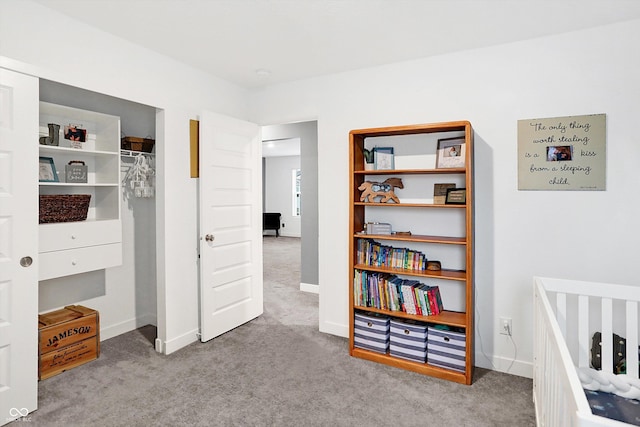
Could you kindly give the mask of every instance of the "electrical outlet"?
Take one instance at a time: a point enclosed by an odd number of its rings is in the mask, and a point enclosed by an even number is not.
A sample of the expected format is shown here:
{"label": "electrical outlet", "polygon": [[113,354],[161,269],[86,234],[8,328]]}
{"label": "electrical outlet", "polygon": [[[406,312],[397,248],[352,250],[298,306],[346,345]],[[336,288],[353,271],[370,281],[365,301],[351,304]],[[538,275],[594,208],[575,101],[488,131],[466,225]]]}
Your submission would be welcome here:
{"label": "electrical outlet", "polygon": [[507,335],[511,336],[512,334],[512,320],[511,318],[501,317],[499,320],[499,326],[498,324],[499,332],[499,333],[503,335]]}

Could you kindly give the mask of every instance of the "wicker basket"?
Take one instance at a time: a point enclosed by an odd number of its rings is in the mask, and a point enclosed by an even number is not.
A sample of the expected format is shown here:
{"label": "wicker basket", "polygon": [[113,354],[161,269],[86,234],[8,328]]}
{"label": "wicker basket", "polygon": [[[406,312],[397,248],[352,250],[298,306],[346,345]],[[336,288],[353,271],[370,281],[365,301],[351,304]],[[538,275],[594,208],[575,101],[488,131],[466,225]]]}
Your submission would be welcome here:
{"label": "wicker basket", "polygon": [[66,194],[62,195],[40,195],[39,206],[39,223],[52,223],[65,222],[82,221],[86,220],[91,196],[90,194],[83,194],[75,195]]}
{"label": "wicker basket", "polygon": [[125,150],[138,151],[150,153],[153,149],[155,143],[154,139],[147,138],[131,137],[123,137],[121,140],[121,148]]}

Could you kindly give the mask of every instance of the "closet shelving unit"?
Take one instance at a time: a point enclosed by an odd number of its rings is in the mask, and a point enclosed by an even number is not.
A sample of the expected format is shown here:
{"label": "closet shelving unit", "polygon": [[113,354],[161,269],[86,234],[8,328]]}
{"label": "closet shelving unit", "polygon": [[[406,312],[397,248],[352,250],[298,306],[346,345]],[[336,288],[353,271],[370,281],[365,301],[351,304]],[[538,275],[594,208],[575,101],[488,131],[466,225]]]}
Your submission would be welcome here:
{"label": "closet shelving unit", "polygon": [[[349,282],[350,354],[353,356],[464,384],[471,384],[473,372],[473,297],[474,293],[473,256],[474,231],[473,216],[473,132],[471,124],[466,121],[354,130],[350,132],[350,189]],[[409,319],[433,325],[443,325],[464,330],[466,351],[464,372],[440,368],[429,364],[405,360],[354,346],[354,314],[367,312],[380,314],[395,319]],[[411,315],[406,313],[356,305],[354,295],[354,275],[359,271],[380,272],[420,279],[427,284],[437,284],[443,291],[444,313],[432,316]],[[442,263],[441,271],[417,271],[358,264],[357,251],[358,239],[371,239],[396,247],[428,247],[428,259],[447,259],[453,251],[452,266]],[[378,170],[366,170],[363,148],[392,145],[397,153],[415,153],[417,159],[425,159],[423,166],[415,168],[415,161],[408,169]],[[361,202],[359,186],[366,181],[383,181],[391,176],[400,178],[407,182],[403,190],[396,190],[400,203]],[[437,141],[452,137],[464,137],[465,151],[464,167],[436,169]],[[429,198],[435,183],[454,182],[458,188],[466,188],[466,204],[435,204]],[[410,235],[380,235],[362,234],[367,222],[375,221],[381,218],[392,218],[393,230],[418,230]],[[422,193],[424,200],[413,198],[403,201],[402,193],[409,190]]]}
{"label": "closet shelving unit", "polygon": [[[120,117],[46,102],[40,102],[39,121],[39,137],[49,136],[48,123],[60,124],[59,145],[39,145],[40,156],[53,159],[57,174],[57,182],[39,182],[39,195],[75,194],[91,194],[87,217],[85,221],[39,224],[39,280],[44,280],[97,270],[122,264],[122,229],[120,213],[121,188],[120,183],[120,158],[119,151]],[[65,166],[71,161],[82,161],[87,167],[87,183],[65,182]],[[77,125],[86,130],[86,139],[81,148],[72,148],[69,140],[64,139],[64,125]]]}

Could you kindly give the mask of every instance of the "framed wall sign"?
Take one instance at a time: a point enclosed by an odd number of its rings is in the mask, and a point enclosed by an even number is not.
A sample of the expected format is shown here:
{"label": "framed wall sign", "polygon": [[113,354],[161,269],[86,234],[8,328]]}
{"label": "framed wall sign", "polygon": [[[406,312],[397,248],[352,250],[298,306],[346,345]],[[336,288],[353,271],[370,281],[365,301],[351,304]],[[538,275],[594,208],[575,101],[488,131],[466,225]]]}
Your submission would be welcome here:
{"label": "framed wall sign", "polygon": [[573,116],[550,118],[518,120],[518,190],[605,190],[606,154],[606,114]]}

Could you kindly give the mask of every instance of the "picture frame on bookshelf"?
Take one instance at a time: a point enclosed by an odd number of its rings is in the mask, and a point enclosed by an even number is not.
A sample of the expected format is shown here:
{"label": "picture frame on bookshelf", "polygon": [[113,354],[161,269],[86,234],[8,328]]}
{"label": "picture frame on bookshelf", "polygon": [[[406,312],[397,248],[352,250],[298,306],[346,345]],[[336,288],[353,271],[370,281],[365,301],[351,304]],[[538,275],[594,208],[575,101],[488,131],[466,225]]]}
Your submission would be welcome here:
{"label": "picture frame on bookshelf", "polygon": [[64,125],[64,138],[71,141],[72,148],[82,148],[81,142],[82,143],[86,142],[86,135],[87,131],[79,125],[74,124]]}
{"label": "picture frame on bookshelf", "polygon": [[393,147],[374,147],[374,162],[376,170],[394,170],[394,151]]}
{"label": "picture frame on bookshelf", "polygon": [[59,181],[55,166],[54,159],[50,157],[44,157],[40,156],[39,159],[39,182],[59,182]]}
{"label": "picture frame on bookshelf", "polygon": [[451,204],[462,205],[466,204],[466,188],[448,188],[446,197],[445,204]]}
{"label": "picture frame on bookshelf", "polygon": [[465,166],[466,148],[464,136],[458,137],[439,139],[438,144],[436,162],[436,169],[449,168],[464,168]]}
{"label": "picture frame on bookshelf", "polygon": [[456,189],[456,183],[434,183],[434,193],[433,204],[445,204],[448,189]]}

